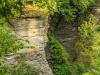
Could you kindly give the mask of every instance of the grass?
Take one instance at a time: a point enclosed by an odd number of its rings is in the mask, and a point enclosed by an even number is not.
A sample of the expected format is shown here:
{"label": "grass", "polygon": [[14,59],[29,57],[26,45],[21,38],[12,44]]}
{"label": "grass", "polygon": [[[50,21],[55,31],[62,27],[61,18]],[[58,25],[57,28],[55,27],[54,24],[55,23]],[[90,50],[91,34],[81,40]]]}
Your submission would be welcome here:
{"label": "grass", "polygon": [[76,75],[72,73],[74,72],[71,71],[73,71],[71,63],[68,55],[67,52],[56,38],[54,35],[55,34],[49,34],[49,40],[50,52],[49,52],[51,56],[51,60],[49,61],[51,61],[50,65],[53,71],[54,75]]}
{"label": "grass", "polygon": [[22,55],[16,58],[16,60],[17,64],[15,65],[10,66],[9,64],[5,65],[4,62],[5,60],[6,62],[5,58],[6,54],[12,53],[16,53],[16,51],[20,49],[25,47],[26,48],[21,42],[21,41],[25,41],[17,37],[13,34],[11,29],[9,28],[8,23],[4,20],[6,19],[0,19],[0,75],[38,75],[39,71],[34,68],[33,66],[29,65],[26,63],[25,62],[25,58],[22,57],[26,57]]}
{"label": "grass", "polygon": [[31,65],[26,63],[26,61],[25,63],[26,59],[25,55],[21,54],[20,55],[16,57],[16,60],[17,64],[15,65],[9,66],[11,65],[6,64],[8,65],[4,64],[1,64],[0,67],[0,75],[39,75],[39,69],[38,71],[35,67],[34,69],[34,66]]}

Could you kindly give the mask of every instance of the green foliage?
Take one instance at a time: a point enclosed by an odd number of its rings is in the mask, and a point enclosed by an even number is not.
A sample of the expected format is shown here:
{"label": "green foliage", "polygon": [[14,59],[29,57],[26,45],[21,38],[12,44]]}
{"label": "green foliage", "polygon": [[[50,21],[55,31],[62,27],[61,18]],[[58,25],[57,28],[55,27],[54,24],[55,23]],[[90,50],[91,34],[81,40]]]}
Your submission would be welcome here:
{"label": "green foliage", "polygon": [[[90,17],[89,20],[84,22],[79,28],[79,37],[77,42],[75,46],[77,61],[76,59],[77,64],[73,66],[75,66],[75,70],[73,70],[73,68],[68,55],[66,51],[55,37],[54,34],[50,34],[49,37],[50,52],[51,60],[51,67],[55,75],[100,75],[100,37],[100,33],[97,31],[100,31],[100,27],[98,25],[97,27],[93,17],[93,15],[91,19]],[[19,49],[24,47],[23,46],[23,45],[16,36],[14,36],[11,30],[12,29],[9,29],[7,21],[8,17],[13,16],[19,16],[22,14],[23,10],[23,4],[26,2],[28,2],[34,5],[36,5],[40,7],[41,8],[46,8],[48,12],[50,15],[56,12],[57,13],[64,16],[64,17],[67,21],[71,21],[75,19],[82,13],[85,14],[88,9],[95,1],[96,0],[0,0],[0,65],[3,60],[2,58],[5,53],[14,52]],[[12,68],[10,68],[6,66],[0,67],[0,75],[12,75],[10,74],[19,75],[37,75],[37,72],[34,71],[32,67],[22,63],[19,63],[19,64],[15,66]],[[73,71],[75,71],[77,70],[77,74]],[[6,20],[2,18],[4,18],[5,16]]]}
{"label": "green foliage", "polygon": [[0,75],[38,75],[38,71],[30,65],[20,63],[20,64],[17,65],[13,67],[6,66],[6,65],[0,67]]}
{"label": "green foliage", "polygon": [[6,65],[2,63],[0,66],[0,75],[39,75],[39,70],[33,67],[32,65],[26,64],[26,58],[24,54],[18,54],[16,58],[16,60],[17,64],[15,65],[9,66],[11,65]]}
{"label": "green foliage", "polygon": [[41,7],[41,8],[45,8],[45,6],[48,10],[50,14],[57,11],[57,4],[55,0],[34,0],[33,2],[33,6],[35,4]]}
{"label": "green foliage", "polygon": [[7,66],[3,66],[5,67],[0,67],[0,75],[7,75],[9,72],[9,70]]}
{"label": "green foliage", "polygon": [[100,73],[100,61],[99,63],[100,59],[100,34],[98,31],[97,33],[96,27],[97,27],[94,16],[92,15],[90,15],[89,20],[84,22],[79,28],[79,32],[80,38],[79,38],[77,43],[76,44],[76,55],[78,55],[77,58],[78,56],[77,63],[82,62],[81,65],[80,64],[76,64],[82,66],[80,68],[79,66],[77,67],[81,70],[82,68],[83,72],[82,70],[81,73],[83,75],[99,75]]}
{"label": "green foliage", "polygon": [[73,75],[74,74],[75,75],[73,70],[72,67],[71,63],[69,59],[69,57],[66,51],[58,41],[55,37],[54,34],[50,34],[49,37],[50,53],[51,57],[51,62],[53,63],[50,64],[53,71],[54,75]]}
{"label": "green foliage", "polygon": [[55,0],[57,3],[57,7],[58,13],[62,14],[65,18],[68,22],[69,21],[73,20],[76,16],[75,14],[77,10],[75,9],[77,8],[75,8],[70,4],[70,0]]}
{"label": "green foliage", "polygon": [[89,6],[95,3],[95,0],[72,0],[74,5],[75,5],[75,7],[80,11],[78,12],[83,12],[87,9],[88,9]]}
{"label": "green foliage", "polygon": [[22,7],[22,1],[24,0],[0,0],[0,16],[7,17],[13,15],[19,15],[18,11],[19,12],[20,12],[22,8],[21,5]]}
{"label": "green foliage", "polygon": [[[11,70],[12,74],[17,75],[38,75],[38,73],[34,68],[33,69],[31,65],[24,64],[20,64],[16,66],[15,65],[14,69]],[[13,71],[13,72],[12,73],[12,71]]]}
{"label": "green foliage", "polygon": [[57,4],[57,8],[58,12],[59,13],[63,15],[67,21],[71,21],[75,19],[75,18],[79,16],[80,13],[84,13],[94,2],[95,4],[95,0],[55,0]]}
{"label": "green foliage", "polygon": [[26,2],[31,4],[36,5],[42,8],[46,8],[47,9],[49,14],[54,14],[52,13],[58,12],[58,13],[63,15],[67,21],[71,21],[76,18],[77,14],[80,14],[80,12],[84,12],[91,4],[95,2],[95,0],[5,0],[7,1],[1,0],[0,3],[0,16],[6,17],[9,16],[13,15],[14,16],[20,16],[23,12],[22,13],[23,9],[23,4]]}
{"label": "green foliage", "polygon": [[15,36],[14,35],[12,32],[12,30],[8,27],[8,23],[4,20],[6,19],[0,19],[0,56],[1,56],[6,53],[13,52],[14,52],[19,49],[24,47],[25,46],[21,43],[20,43],[19,39]]}

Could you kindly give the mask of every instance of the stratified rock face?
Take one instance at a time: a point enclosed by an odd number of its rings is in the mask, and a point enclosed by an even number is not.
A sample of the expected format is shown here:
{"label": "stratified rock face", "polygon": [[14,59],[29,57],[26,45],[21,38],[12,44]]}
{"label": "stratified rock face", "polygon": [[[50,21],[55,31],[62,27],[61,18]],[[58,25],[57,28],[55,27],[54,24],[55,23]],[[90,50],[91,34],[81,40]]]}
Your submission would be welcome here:
{"label": "stratified rock face", "polygon": [[37,67],[35,68],[39,69],[40,75],[53,75],[51,70],[46,59],[45,53],[44,49],[48,40],[47,34],[48,32],[48,21],[47,17],[46,19],[36,18],[32,18],[33,17],[29,18],[19,18],[14,20],[14,24],[13,22],[15,28],[14,29],[17,36],[23,39],[28,41],[27,43],[24,41],[21,42],[25,44],[25,46],[34,46],[34,48],[25,48],[18,51],[18,53],[22,53],[26,55],[26,62],[29,64],[33,65],[33,67]]}
{"label": "stratified rock face", "polygon": [[43,50],[47,42],[47,38],[48,26],[48,21],[44,20],[45,19],[33,18],[22,18],[24,19],[19,19],[15,20],[15,24],[14,22],[15,26],[14,24],[16,35],[19,35],[17,36],[21,37],[29,41],[29,46],[33,46],[33,45],[40,50]]}

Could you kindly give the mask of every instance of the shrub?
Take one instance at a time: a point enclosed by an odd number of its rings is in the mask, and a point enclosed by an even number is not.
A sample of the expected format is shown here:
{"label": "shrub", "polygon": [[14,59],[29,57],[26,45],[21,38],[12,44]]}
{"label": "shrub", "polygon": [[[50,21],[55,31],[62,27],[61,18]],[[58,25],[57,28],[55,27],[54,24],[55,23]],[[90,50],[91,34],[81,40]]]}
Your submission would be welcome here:
{"label": "shrub", "polygon": [[80,12],[84,12],[87,8],[88,10],[88,7],[95,3],[95,0],[72,0],[73,2],[73,3],[78,10]]}
{"label": "shrub", "polygon": [[51,56],[51,61],[50,59],[51,63],[52,64],[50,64],[53,71],[54,75],[75,75],[73,70],[72,67],[69,57],[67,53],[67,52],[55,37],[54,34],[50,34],[49,36],[49,40],[50,52],[49,52]]}
{"label": "shrub", "polygon": [[[97,32],[96,27],[97,27],[94,16],[92,14],[87,22],[86,20],[79,28],[79,34],[80,38],[78,38],[78,42],[76,44],[76,49],[75,47],[76,51],[76,56],[78,57],[77,62],[77,63],[82,62],[81,66],[82,65],[84,65],[79,68],[78,66],[79,70],[80,68],[79,72],[82,68],[81,74],[84,75],[99,75],[100,73],[100,63],[99,65],[100,57],[100,33]],[[79,65],[81,64],[76,64]]]}
{"label": "shrub", "polygon": [[10,15],[15,16],[21,16],[23,13],[23,6],[25,2],[32,4],[39,7],[43,9],[47,9],[43,12],[47,11],[46,12],[48,11],[49,14],[52,14],[56,12],[64,16],[67,21],[71,21],[76,18],[77,14],[80,14],[80,12],[84,12],[89,6],[95,2],[95,0],[19,0],[13,1],[15,0],[8,1],[10,0],[5,1],[1,0],[0,3],[0,11],[1,9],[0,14],[0,16],[7,17],[12,16]]}
{"label": "shrub", "polygon": [[24,46],[19,40],[13,33],[11,29],[8,27],[8,23],[3,19],[0,19],[0,56],[4,55],[6,53],[12,52],[16,52],[16,50],[17,50],[24,47]]}

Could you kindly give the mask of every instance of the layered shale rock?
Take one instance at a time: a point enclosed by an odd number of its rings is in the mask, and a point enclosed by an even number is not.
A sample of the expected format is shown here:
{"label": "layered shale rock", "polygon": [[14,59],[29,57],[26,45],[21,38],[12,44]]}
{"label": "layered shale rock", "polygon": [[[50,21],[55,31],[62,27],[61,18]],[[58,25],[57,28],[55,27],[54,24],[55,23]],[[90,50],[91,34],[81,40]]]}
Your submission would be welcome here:
{"label": "layered shale rock", "polygon": [[[16,36],[23,40],[20,41],[26,46],[28,47],[21,49],[16,52],[19,54],[24,54],[26,58],[25,62],[28,64],[32,65],[34,67],[39,70],[39,75],[53,75],[53,74],[50,68],[46,59],[45,52],[45,50],[44,49],[47,43],[48,39],[47,32],[48,34],[48,26],[49,28],[48,21],[48,16],[46,15],[47,16],[37,15],[35,13],[35,17],[33,13],[32,15],[33,10],[32,12],[29,9],[27,12],[28,12],[31,13],[29,16],[28,17],[28,13],[26,13],[26,10],[25,13],[26,14],[22,17],[13,19],[11,21],[13,25],[13,29],[15,33]],[[17,55],[18,54],[11,54],[13,55],[9,55],[9,57],[6,57],[6,64],[9,65],[15,65],[17,63],[15,59]]]}

